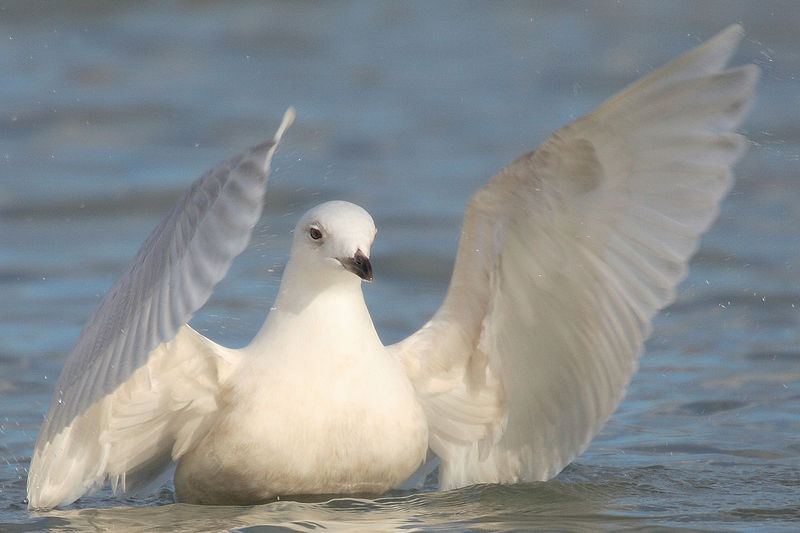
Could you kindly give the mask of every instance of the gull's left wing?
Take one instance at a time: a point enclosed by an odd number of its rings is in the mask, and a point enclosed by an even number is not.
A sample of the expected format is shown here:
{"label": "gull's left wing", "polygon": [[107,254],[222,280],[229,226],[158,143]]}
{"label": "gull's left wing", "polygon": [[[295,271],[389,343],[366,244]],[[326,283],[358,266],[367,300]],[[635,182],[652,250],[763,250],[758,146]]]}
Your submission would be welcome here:
{"label": "gull's left wing", "polygon": [[65,364],[35,446],[28,478],[28,496],[30,508],[49,508],[71,502],[110,479],[114,487],[149,480],[202,436],[216,410],[220,382],[236,354],[209,341],[184,324],[207,301],[215,284],[223,278],[234,258],[247,246],[254,226],[260,218],[271,159],[278,142],[293,120],[295,111],[288,109],[274,138],[222,163],[198,179],[151,234],[108,293],[82,331]]}
{"label": "gull's left wing", "polygon": [[709,227],[732,180],[731,167],[745,151],[746,139],[734,132],[749,108],[758,71],[754,65],[725,69],[744,32],[734,25],[701,46],[611,98],[601,107],[551,135],[538,149],[513,161],[472,196],[467,207],[454,271],[446,299],[431,321],[409,338],[390,348],[405,366],[428,417],[431,449],[441,458],[440,487],[449,488],[475,483],[548,480],[584,450],[616,407],[635,368],[654,313],[670,303],[701,234]]}

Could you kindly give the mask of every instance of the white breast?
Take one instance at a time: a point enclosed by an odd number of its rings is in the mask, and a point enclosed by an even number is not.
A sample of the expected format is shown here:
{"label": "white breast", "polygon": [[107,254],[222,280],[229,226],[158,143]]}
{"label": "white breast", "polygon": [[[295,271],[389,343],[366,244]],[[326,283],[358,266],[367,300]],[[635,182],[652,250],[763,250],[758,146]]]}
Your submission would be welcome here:
{"label": "white breast", "polygon": [[323,342],[308,325],[316,323],[309,317],[283,317],[274,310],[263,332],[248,349],[253,352],[231,382],[236,386],[224,394],[219,421],[202,442],[182,459],[175,476],[175,486],[180,500],[197,503],[248,503],[295,495],[332,494],[379,494],[401,483],[411,475],[424,459],[427,449],[427,422],[404,371],[381,344],[376,334],[349,336],[339,328],[336,344]]}

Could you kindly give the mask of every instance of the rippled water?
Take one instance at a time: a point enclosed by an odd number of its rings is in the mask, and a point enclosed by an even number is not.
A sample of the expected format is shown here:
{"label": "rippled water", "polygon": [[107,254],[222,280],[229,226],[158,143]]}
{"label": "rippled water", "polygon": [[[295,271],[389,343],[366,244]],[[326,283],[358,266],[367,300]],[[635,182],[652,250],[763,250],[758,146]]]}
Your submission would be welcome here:
{"label": "rippled water", "polygon": [[[0,3],[0,407],[0,530],[210,530],[273,531],[277,529],[450,530],[547,529],[585,531],[658,526],[701,529],[793,530],[800,522],[800,215],[798,112],[800,108],[799,7],[790,2],[760,2],[531,4],[213,3]],[[758,63],[764,70],[758,102],[745,128],[754,143],[716,225],[705,239],[676,303],[661,315],[625,401],[589,450],[553,482],[512,486],[479,486],[443,493],[426,490],[369,501],[345,499],[322,504],[284,502],[248,508],[173,505],[171,489],[115,501],[105,493],[82,499],[70,509],[31,515],[25,509],[25,479],[33,443],[63,361],[99,298],[184,188],[205,169],[230,154],[270,136],[287,105],[296,105],[299,117],[277,155],[265,213],[252,243],[193,324],[222,343],[241,346],[259,326],[275,292],[288,245],[287,233],[301,212],[320,200],[339,198],[358,202],[372,213],[380,229],[373,252],[376,281],[365,292],[383,340],[396,341],[419,327],[442,300],[451,267],[461,215],[468,195],[505,162],[534,147],[548,132],[591,109],[617,89],[738,20],[749,34],[736,61]]]}

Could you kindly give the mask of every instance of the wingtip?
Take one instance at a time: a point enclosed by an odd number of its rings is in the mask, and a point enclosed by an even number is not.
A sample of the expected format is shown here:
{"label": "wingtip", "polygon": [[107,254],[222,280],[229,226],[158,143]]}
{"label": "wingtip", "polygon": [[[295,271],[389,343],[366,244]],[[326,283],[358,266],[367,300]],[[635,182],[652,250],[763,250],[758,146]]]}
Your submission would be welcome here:
{"label": "wingtip", "polygon": [[705,45],[700,46],[703,48],[723,48],[730,50],[730,55],[732,55],[738,47],[745,34],[745,30],[741,24],[735,23],[730,25],[708,40]]}
{"label": "wingtip", "polygon": [[279,127],[273,139],[276,144],[281,140],[285,132],[293,123],[296,115],[294,106],[290,106],[285,112],[283,118]]}
{"label": "wingtip", "polygon": [[735,23],[728,26],[720,33],[723,34],[728,34],[737,36],[739,39],[745,35],[745,31],[743,27],[740,23]]}
{"label": "wingtip", "polygon": [[290,106],[285,112],[281,122],[276,132],[271,140],[263,142],[250,148],[249,152],[251,156],[257,159],[263,158],[262,168],[264,172],[268,172],[272,156],[286,131],[293,124],[295,117],[295,108]]}

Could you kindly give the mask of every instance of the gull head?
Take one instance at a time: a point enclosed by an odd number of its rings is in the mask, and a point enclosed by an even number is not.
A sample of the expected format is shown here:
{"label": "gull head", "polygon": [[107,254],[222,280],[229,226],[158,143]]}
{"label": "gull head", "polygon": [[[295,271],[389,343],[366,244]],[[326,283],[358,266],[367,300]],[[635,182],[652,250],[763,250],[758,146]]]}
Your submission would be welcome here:
{"label": "gull head", "polygon": [[318,277],[331,281],[344,277],[350,279],[354,275],[363,280],[372,281],[372,269],[369,259],[370,249],[377,232],[372,218],[366,210],[354,204],[343,201],[330,201],[319,205],[306,212],[295,227],[290,261],[294,267]]}

